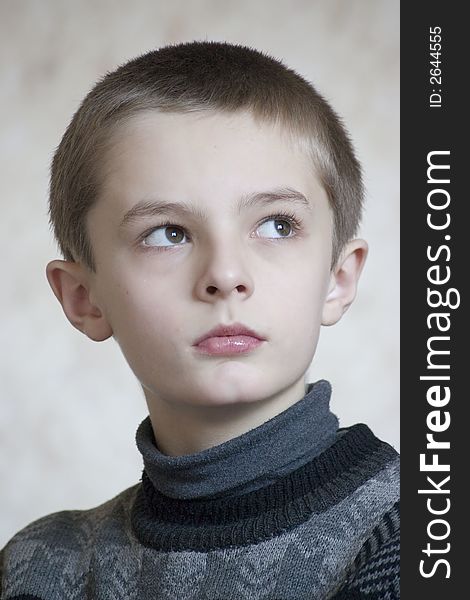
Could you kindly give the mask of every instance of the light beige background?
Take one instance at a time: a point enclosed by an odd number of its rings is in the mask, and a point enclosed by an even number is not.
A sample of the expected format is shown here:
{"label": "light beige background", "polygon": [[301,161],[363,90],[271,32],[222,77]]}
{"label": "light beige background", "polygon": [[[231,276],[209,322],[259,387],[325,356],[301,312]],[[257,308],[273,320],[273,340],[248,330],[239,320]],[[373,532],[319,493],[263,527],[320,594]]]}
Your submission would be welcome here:
{"label": "light beige background", "polygon": [[0,547],[24,525],[39,517],[59,510],[92,508],[140,480],[142,463],[133,438],[138,425],[147,413],[142,392],[113,340],[95,344],[70,326],[45,279],[45,264],[58,256],[47,222],[48,169],[52,154],[81,99],[100,76],[130,58],[166,43],[206,38],[248,44],[276,56],[314,83],[344,118],[364,166],[368,191],[367,208],[361,233],[370,243],[370,253],[356,302],[338,325],[323,330],[309,380],[328,378],[333,384],[332,408],[343,426],[365,421],[377,435],[399,449],[399,197],[399,25],[398,0],[272,0],[128,1],[3,0],[0,4],[0,101],[1,304],[0,417]]}

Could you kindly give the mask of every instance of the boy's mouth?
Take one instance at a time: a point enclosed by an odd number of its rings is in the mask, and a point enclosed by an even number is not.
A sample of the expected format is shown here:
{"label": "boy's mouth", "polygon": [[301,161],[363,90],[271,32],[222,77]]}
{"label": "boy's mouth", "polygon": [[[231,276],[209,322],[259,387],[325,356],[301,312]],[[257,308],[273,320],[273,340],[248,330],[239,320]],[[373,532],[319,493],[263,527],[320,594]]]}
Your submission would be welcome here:
{"label": "boy's mouth", "polygon": [[219,325],[209,331],[198,338],[193,345],[203,354],[218,355],[226,355],[237,354],[250,351],[261,345],[265,338],[253,330],[239,323],[235,323],[230,325]]}

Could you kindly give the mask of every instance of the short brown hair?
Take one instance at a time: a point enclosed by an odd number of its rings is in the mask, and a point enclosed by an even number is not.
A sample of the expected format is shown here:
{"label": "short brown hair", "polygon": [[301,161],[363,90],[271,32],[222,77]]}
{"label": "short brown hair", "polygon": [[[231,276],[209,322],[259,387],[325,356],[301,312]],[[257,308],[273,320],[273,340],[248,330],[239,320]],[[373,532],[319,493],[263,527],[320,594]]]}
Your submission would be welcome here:
{"label": "short brown hair", "polygon": [[334,216],[334,228],[332,244],[332,266],[336,262],[342,248],[356,233],[361,217],[364,193],[360,166],[347,133],[340,119],[327,102],[308,81],[278,60],[262,52],[243,45],[212,41],[194,41],[164,46],[133,59],[103,77],[87,95],[74,115],[55,153],[51,168],[49,207],[50,221],[61,252],[66,260],[82,262],[93,271],[97,270],[86,226],[86,216],[100,194],[100,156],[105,152],[111,132],[127,119],[143,111],[154,110],[177,113],[212,111],[228,112],[250,111],[257,122],[279,124],[306,149],[312,160],[312,167],[326,190]]}

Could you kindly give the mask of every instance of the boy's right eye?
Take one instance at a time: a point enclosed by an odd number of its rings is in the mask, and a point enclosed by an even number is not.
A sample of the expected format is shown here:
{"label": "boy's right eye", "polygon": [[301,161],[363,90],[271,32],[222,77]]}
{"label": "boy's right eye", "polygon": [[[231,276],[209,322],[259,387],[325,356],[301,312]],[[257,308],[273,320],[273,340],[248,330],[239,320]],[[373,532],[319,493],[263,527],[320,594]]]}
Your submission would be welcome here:
{"label": "boy's right eye", "polygon": [[143,240],[144,246],[157,247],[168,247],[178,245],[187,241],[186,234],[182,228],[174,225],[163,225],[152,230]]}

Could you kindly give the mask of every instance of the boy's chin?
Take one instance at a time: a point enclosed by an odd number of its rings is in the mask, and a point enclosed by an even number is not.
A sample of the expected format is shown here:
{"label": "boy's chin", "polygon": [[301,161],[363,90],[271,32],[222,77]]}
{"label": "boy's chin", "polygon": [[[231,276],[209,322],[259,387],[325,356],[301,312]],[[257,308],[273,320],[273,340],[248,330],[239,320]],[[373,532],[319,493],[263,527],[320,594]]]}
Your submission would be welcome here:
{"label": "boy's chin", "polygon": [[[238,359],[219,360],[195,367],[191,366],[184,369],[180,377],[173,377],[167,381],[159,380],[152,383],[150,377],[148,385],[142,384],[148,403],[160,400],[176,406],[180,404],[196,407],[224,406],[255,403],[287,393],[302,396],[305,390],[304,381],[300,374],[298,365],[291,365],[285,364],[281,367],[266,364],[266,361],[258,361]],[[297,393],[293,388],[298,387]]]}
{"label": "boy's chin", "polygon": [[264,399],[269,393],[266,383],[254,380],[246,381],[239,381],[235,382],[221,378],[213,383],[207,382],[200,386],[197,397],[193,396],[194,401],[198,404],[209,406],[214,406],[231,405],[243,403],[252,403]]}
{"label": "boy's chin", "polygon": [[[243,368],[238,369],[234,365],[211,378],[206,378],[187,391],[192,397],[195,404],[210,406],[216,406],[254,403],[268,399],[281,393],[292,385],[291,378],[276,371],[271,372],[266,369],[256,369],[243,364]],[[197,397],[194,393],[197,389]]]}

